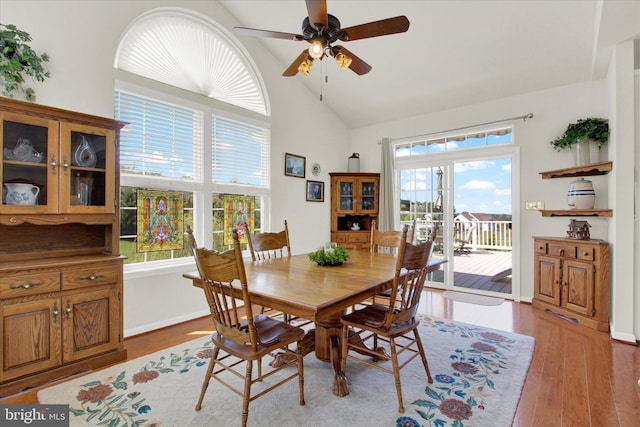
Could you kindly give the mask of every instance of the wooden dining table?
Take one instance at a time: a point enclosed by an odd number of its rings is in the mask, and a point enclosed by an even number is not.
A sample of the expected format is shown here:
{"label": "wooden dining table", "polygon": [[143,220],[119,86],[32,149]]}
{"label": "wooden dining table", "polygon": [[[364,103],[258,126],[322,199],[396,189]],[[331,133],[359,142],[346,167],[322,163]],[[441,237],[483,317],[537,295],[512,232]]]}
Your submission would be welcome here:
{"label": "wooden dining table", "polygon": [[[315,328],[307,332],[302,343],[304,355],[314,351],[318,359],[331,362],[334,373],[333,394],[345,397],[349,392],[345,375],[341,370],[341,355],[340,342],[342,329],[340,318],[349,308],[379,293],[391,288],[395,270],[396,258],[393,254],[372,253],[368,251],[352,251],[348,260],[341,265],[333,266],[320,266],[310,261],[307,254],[257,261],[245,262],[248,287],[253,305],[259,305],[315,322]],[[191,279],[194,286],[202,287],[201,279],[198,272],[183,273],[184,278]],[[441,263],[434,263],[433,270],[438,269]]]}

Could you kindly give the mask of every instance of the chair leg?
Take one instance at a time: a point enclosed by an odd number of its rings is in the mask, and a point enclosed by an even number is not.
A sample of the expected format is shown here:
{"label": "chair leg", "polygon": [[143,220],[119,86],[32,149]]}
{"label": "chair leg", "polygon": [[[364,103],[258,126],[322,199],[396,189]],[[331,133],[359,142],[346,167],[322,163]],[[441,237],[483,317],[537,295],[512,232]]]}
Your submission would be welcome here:
{"label": "chair leg", "polygon": [[252,376],[253,360],[246,360],[246,370],[245,379],[243,400],[242,417],[242,427],[246,427],[248,419],[249,407],[251,392]]}
{"label": "chair leg", "polygon": [[340,369],[343,374],[346,375],[347,356],[348,350],[348,337],[349,329],[347,325],[343,325],[342,335],[341,360],[341,367]]}
{"label": "chair leg", "polygon": [[217,358],[219,353],[219,347],[214,347],[213,353],[206,373],[204,381],[202,386],[200,395],[197,403],[195,409],[197,411],[201,410],[202,402],[207,390]]}
{"label": "chair leg", "polygon": [[301,406],[305,405],[304,390],[304,367],[303,362],[304,354],[303,356],[301,341],[297,341],[297,350],[298,368],[299,386],[299,390],[300,398],[299,403]]}
{"label": "chair leg", "polygon": [[391,337],[390,342],[391,357],[393,368],[393,370],[397,394],[399,409],[397,410],[401,413],[405,413],[405,409],[403,404],[403,400],[401,386],[400,374],[400,370],[396,348],[395,340]]}
{"label": "chair leg", "polygon": [[414,334],[418,347],[422,361],[423,365],[424,365],[428,380],[429,383],[433,383],[433,381],[428,364],[428,363],[425,351],[417,328],[415,329],[414,330]]}

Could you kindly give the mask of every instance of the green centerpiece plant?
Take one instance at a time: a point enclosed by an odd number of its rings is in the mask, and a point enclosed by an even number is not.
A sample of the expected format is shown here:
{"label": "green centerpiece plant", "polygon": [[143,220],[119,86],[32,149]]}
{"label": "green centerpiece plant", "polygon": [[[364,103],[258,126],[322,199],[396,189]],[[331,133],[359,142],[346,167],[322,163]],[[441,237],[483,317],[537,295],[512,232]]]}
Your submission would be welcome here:
{"label": "green centerpiece plant", "polygon": [[47,54],[38,55],[27,43],[31,41],[30,35],[11,24],[0,24],[0,84],[2,87],[2,95],[9,97],[13,97],[13,92],[17,90],[21,90],[28,101],[35,101],[35,92],[33,88],[23,86],[26,76],[31,76],[34,80],[42,82],[51,75],[44,69],[43,62],[48,62],[49,58]]}
{"label": "green centerpiece plant", "polygon": [[316,251],[309,254],[310,261],[315,262],[319,265],[323,266],[326,265],[339,265],[345,262],[349,258],[349,254],[345,248],[341,246],[332,246],[334,247],[326,248],[322,247]]}

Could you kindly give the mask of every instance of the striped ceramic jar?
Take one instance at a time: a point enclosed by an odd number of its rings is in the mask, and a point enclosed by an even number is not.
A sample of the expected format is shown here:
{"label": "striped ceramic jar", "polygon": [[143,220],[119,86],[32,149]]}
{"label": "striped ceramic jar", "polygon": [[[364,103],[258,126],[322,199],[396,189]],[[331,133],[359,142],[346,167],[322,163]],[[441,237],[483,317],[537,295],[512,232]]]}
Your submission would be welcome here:
{"label": "striped ceramic jar", "polygon": [[581,178],[571,182],[567,195],[567,202],[570,209],[578,209],[582,210],[587,209],[593,209],[595,205],[595,192],[591,181]]}

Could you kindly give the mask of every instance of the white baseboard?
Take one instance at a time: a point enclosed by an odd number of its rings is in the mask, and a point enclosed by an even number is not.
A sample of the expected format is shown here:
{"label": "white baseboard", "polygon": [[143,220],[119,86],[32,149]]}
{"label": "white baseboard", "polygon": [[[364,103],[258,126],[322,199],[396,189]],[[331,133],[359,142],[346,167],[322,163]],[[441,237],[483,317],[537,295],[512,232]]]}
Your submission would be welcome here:
{"label": "white baseboard", "polygon": [[610,325],[610,334],[611,338],[620,341],[635,345],[637,344],[637,338],[633,333],[629,333],[619,332],[615,331],[615,327],[611,324]]}

